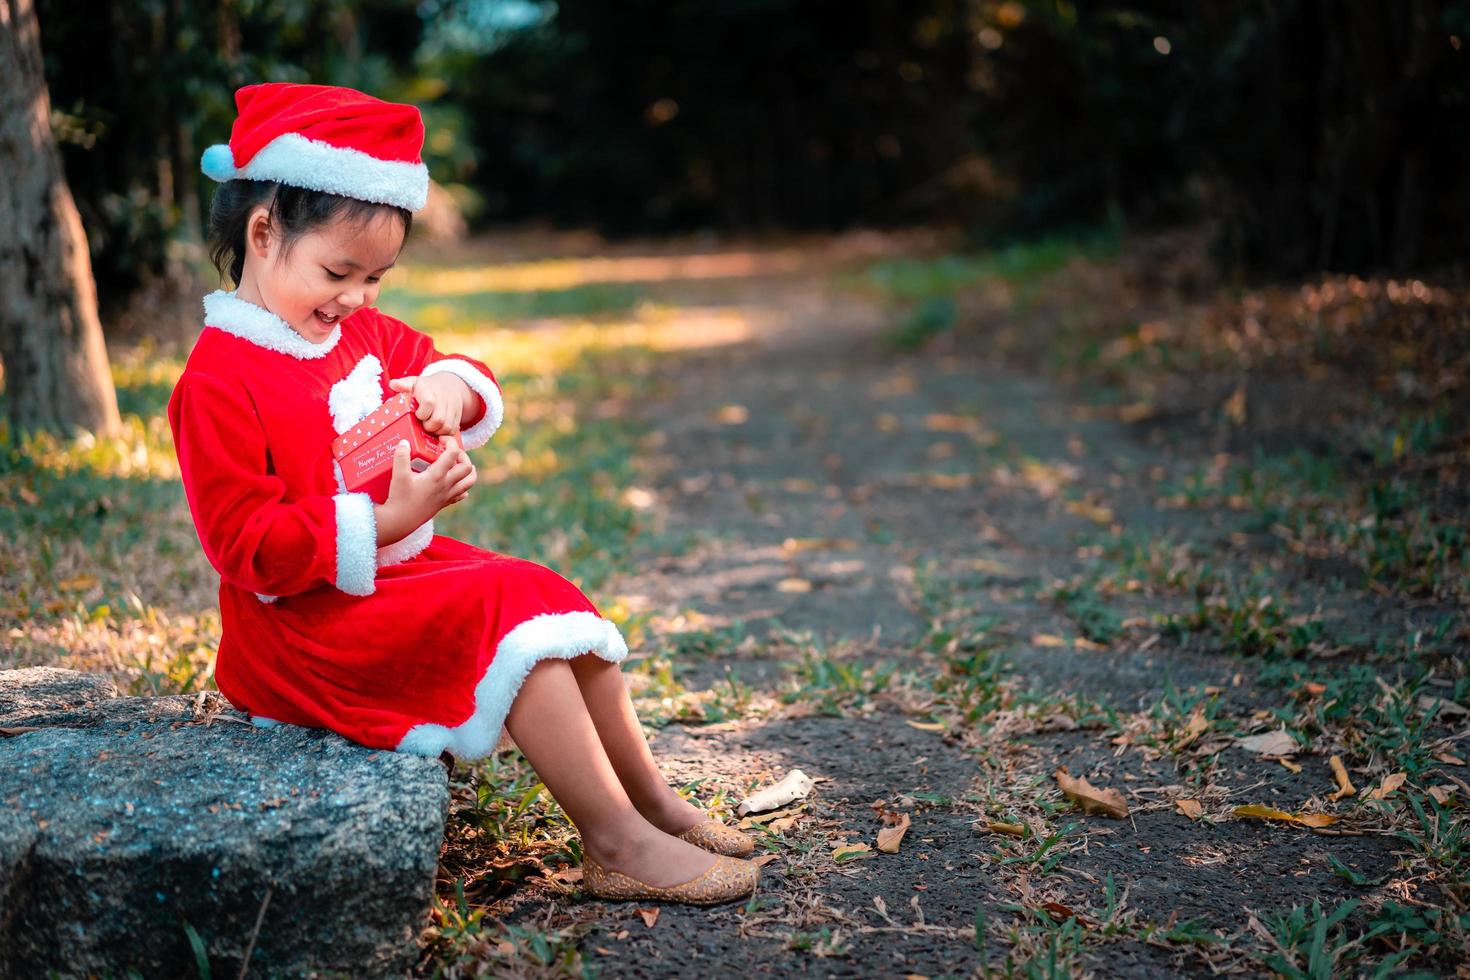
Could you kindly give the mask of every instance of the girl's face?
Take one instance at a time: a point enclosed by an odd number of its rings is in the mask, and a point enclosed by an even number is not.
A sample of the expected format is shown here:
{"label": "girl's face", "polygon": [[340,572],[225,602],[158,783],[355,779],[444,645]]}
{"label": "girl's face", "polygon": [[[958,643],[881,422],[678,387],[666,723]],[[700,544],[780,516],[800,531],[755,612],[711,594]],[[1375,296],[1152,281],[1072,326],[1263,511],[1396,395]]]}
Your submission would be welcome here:
{"label": "girl's face", "polygon": [[337,323],[358,309],[375,303],[382,278],[395,263],[404,241],[404,228],[398,216],[385,210],[363,224],[342,219],[310,231],[295,241],[288,252],[282,249],[280,237],[270,227],[267,211],[263,206],[252,213],[247,225],[247,254],[237,295],[272,312],[308,341],[318,344],[326,340]]}

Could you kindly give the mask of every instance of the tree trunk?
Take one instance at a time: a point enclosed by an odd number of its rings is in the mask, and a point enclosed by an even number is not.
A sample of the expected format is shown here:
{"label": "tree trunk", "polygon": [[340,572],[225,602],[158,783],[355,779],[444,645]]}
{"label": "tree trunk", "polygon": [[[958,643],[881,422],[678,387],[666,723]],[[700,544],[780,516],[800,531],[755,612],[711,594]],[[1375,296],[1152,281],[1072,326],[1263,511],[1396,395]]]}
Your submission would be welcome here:
{"label": "tree trunk", "polygon": [[0,361],[3,365],[12,432],[46,429],[69,435],[79,428],[101,435],[115,434],[121,424],[96,307],[96,293],[85,234],[64,174],[50,123],[49,95],[43,73],[38,22],[32,0],[0,0],[0,170],[7,178],[0,182]]}

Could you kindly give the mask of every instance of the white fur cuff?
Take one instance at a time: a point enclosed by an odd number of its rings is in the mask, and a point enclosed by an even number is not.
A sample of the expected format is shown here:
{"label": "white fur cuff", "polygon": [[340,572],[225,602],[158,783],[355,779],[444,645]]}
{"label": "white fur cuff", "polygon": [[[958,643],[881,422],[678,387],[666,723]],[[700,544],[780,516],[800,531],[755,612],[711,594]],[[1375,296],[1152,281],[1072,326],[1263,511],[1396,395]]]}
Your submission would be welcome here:
{"label": "white fur cuff", "polygon": [[478,448],[486,443],[503,422],[504,408],[500,390],[495,382],[464,360],[452,357],[430,363],[421,373],[421,378],[440,373],[450,373],[464,381],[485,402],[486,410],[480,421],[470,428],[462,430],[460,435],[463,446],[466,450]]}
{"label": "white fur cuff", "polygon": [[377,564],[377,534],[374,503],[371,497],[364,493],[346,493],[334,496],[337,527],[336,532],[337,556],[336,587],[345,593],[363,596],[374,593]]}
{"label": "white fur cuff", "polygon": [[409,560],[422,552],[431,543],[434,532],[434,524],[432,518],[401,539],[379,548],[377,552],[377,564],[379,568]]}

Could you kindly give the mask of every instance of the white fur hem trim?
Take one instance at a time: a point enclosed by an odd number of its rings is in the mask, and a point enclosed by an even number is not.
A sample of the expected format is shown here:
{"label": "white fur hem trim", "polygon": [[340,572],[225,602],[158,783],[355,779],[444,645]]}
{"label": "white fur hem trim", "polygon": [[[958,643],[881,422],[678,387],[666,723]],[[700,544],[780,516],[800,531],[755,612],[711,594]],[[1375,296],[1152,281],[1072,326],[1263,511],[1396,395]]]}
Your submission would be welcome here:
{"label": "white fur hem trim", "polygon": [[550,659],[568,660],[589,653],[616,664],[627,656],[627,645],[613,623],[590,611],[538,615],[519,624],[501,639],[493,660],[475,689],[475,711],[464,723],[452,728],[427,722],[411,728],[399,743],[396,751],[435,757],[447,749],[458,759],[476,759],[492,753],[500,739],[501,731],[513,701],[527,675],[538,662]]}
{"label": "white fur hem trim", "polygon": [[332,416],[334,430],[340,435],[374,412],[383,402],[381,379],[383,370],[381,362],[375,355],[369,354],[361,358],[348,375],[331,386],[328,401],[328,406]]}
{"label": "white fur hem trim", "polygon": [[431,543],[434,532],[433,520],[431,519],[398,541],[379,548],[377,554],[377,564],[379,568],[409,560],[422,552]]}
{"label": "white fur hem trim", "polygon": [[348,594],[364,596],[374,593],[377,564],[377,534],[374,503],[371,497],[364,493],[347,493],[335,495],[337,560],[336,587]]}
{"label": "white fur hem trim", "polygon": [[270,604],[276,602],[279,598],[279,596],[266,594],[256,593],[256,596],[259,601],[265,604]]}
{"label": "white fur hem trim", "polygon": [[273,140],[255,154],[245,167],[225,167],[223,158],[217,153],[209,160],[210,149],[202,160],[203,171],[214,180],[242,179],[272,181],[372,202],[389,204],[415,211],[422,209],[427,201],[429,175],[424,163],[380,159],[358,150],[309,139],[297,133],[286,133]]}
{"label": "white fur hem trim", "polygon": [[451,357],[430,363],[421,373],[421,378],[440,373],[450,373],[464,381],[485,402],[486,410],[482,418],[472,427],[461,431],[461,442],[466,450],[476,449],[485,444],[502,423],[504,412],[503,401],[499,387],[495,382],[466,361]]}
{"label": "white fur hem trim", "polygon": [[206,327],[211,326],[246,340],[260,347],[301,359],[314,359],[322,357],[334,349],[341,336],[342,322],[335,325],[326,340],[318,344],[310,342],[273,313],[248,301],[239,299],[234,292],[217,290],[206,295],[203,300]]}

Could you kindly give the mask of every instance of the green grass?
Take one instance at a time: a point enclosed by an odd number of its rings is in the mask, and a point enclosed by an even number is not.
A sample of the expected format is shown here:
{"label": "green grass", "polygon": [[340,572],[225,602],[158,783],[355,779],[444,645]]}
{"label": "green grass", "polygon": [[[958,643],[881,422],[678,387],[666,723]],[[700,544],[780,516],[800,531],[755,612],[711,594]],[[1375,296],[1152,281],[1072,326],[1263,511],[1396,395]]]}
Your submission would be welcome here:
{"label": "green grass", "polygon": [[882,295],[891,306],[894,325],[887,336],[890,344],[898,350],[915,350],[957,325],[962,316],[962,298],[967,294],[1003,287],[1010,302],[1021,308],[1032,304],[1046,279],[1078,259],[1100,259],[1116,253],[1119,242],[1115,233],[1101,232],[1085,236],[1062,235],[1021,242],[974,254],[953,254],[932,258],[901,258],[878,261],[869,266],[854,285]]}
{"label": "green grass", "polygon": [[1085,236],[1056,236],[1015,243],[975,254],[953,254],[927,259],[902,258],[877,261],[864,272],[864,284],[880,289],[894,300],[911,301],[948,296],[990,281],[998,280],[1021,286],[1030,285],[1064,268],[1075,260],[1105,258],[1116,253],[1120,242],[1115,234],[1101,232]]}
{"label": "green grass", "polygon": [[1161,488],[1163,497],[1185,507],[1236,510],[1246,515],[1245,530],[1274,534],[1305,559],[1337,558],[1359,571],[1354,586],[1363,589],[1379,587],[1410,595],[1449,597],[1470,593],[1470,519],[1442,505],[1439,480],[1417,475],[1399,463],[1407,447],[1418,453],[1433,447],[1448,429],[1441,414],[1428,418],[1410,417],[1376,437],[1378,462],[1366,468],[1345,466],[1342,457],[1299,451],[1274,456],[1257,451],[1248,462],[1237,462],[1222,471],[1204,467]]}

